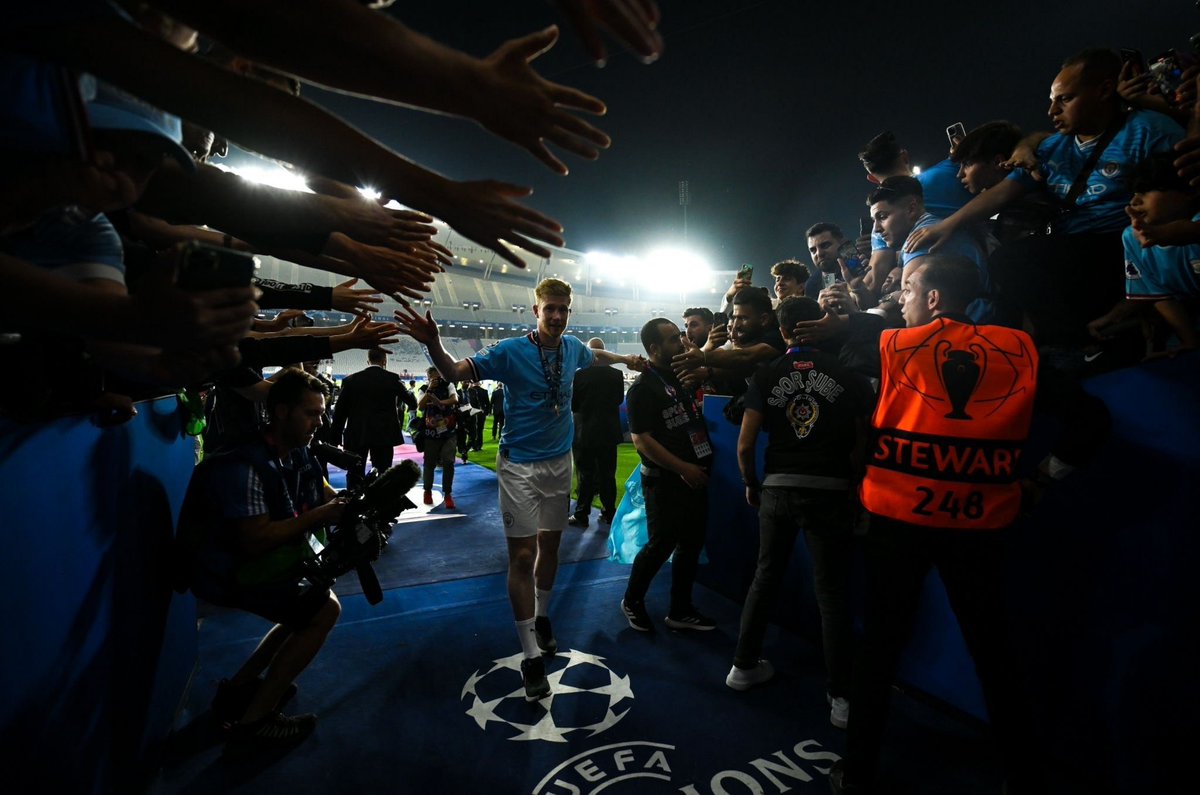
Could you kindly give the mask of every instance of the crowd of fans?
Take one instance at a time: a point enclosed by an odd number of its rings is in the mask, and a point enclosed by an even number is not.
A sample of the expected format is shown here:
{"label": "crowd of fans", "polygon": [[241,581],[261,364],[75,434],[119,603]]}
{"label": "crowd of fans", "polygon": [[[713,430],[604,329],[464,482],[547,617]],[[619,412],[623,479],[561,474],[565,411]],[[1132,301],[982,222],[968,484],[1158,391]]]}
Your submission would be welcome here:
{"label": "crowd of fans", "polygon": [[[454,182],[405,159],[299,97],[305,83],[471,119],[561,174],[568,170],[549,145],[586,159],[597,158],[610,139],[586,118],[604,112],[601,100],[539,76],[534,60],[559,38],[554,26],[505,43],[485,59],[472,58],[415,33],[362,2],[237,4],[230,0],[26,4],[11,12],[0,38],[0,151],[7,179],[0,196],[0,264],[7,276],[1,356],[25,387],[4,392],[6,416],[27,422],[86,412],[104,425],[126,421],[140,399],[183,389],[205,452],[184,513],[196,521],[233,521],[252,567],[232,563],[228,575],[242,587],[258,586],[305,554],[306,539],[341,508],[309,446],[322,440],[387,466],[391,453],[366,435],[350,440],[345,418],[328,400],[336,389],[313,365],[344,349],[370,349],[373,365],[386,361],[380,349],[409,333],[455,371],[430,370],[421,390],[389,387],[419,420],[427,504],[439,465],[446,508],[453,509],[454,458],[483,447],[485,416],[494,415],[493,440],[518,403],[480,387],[476,368],[436,354],[437,332],[412,311],[391,323],[370,320],[384,296],[417,303],[453,259],[433,238],[435,217],[520,267],[507,243],[543,257],[563,242],[558,222],[520,203],[527,189],[494,181]],[[954,298],[938,311],[1029,333],[1046,366],[1069,377],[1195,349],[1200,277],[1200,119],[1195,66],[1146,64],[1135,55],[1094,48],[1068,58],[1050,85],[1050,132],[1024,132],[1005,120],[948,132],[949,158],[917,173],[901,143],[884,131],[858,153],[870,184],[857,237],[819,218],[807,230],[808,263],[784,259],[771,268],[772,290],[755,286],[752,270],[742,269],[719,307],[686,309],[682,330],[657,317],[641,332],[655,386],[638,387],[641,405],[676,405],[675,378],[686,396],[732,395],[727,415],[750,441],[740,456],[750,504],[763,508],[749,451],[760,429],[772,435],[769,365],[802,348],[820,349],[819,366],[832,383],[881,383],[881,333],[930,322],[925,297],[934,289]],[[196,593],[259,613],[278,622],[242,669],[222,685],[215,708],[243,747],[304,737],[316,718],[286,718],[277,711],[339,617],[337,598],[326,592],[256,591],[255,602],[237,601],[221,582],[195,581]],[[759,658],[765,612],[795,534],[777,511],[849,527],[854,519],[841,501],[776,508],[768,527],[775,559],[762,564],[728,684],[742,690],[771,677]],[[655,3],[556,1],[595,61],[605,60],[605,32],[649,62],[661,52]],[[209,162],[225,150],[227,138],[306,173],[313,194],[250,185]],[[822,586],[832,618],[826,630],[833,721],[845,727],[849,711],[844,584]],[[632,626],[651,629],[643,601],[650,579],[672,551],[694,562],[703,536],[655,537],[622,605]],[[871,408],[871,391],[854,389],[836,434],[845,456],[802,478],[833,477],[845,493],[856,476],[849,451]],[[258,252],[349,277],[333,288],[254,279],[252,256]],[[706,486],[705,462],[734,452],[709,449],[684,463],[672,499],[701,525],[686,491]],[[674,594],[669,626],[712,628],[690,605],[690,580]],[[553,647],[539,579],[536,634],[529,616],[527,650]],[[538,306],[569,315],[570,285],[555,284]],[[313,326],[307,310],[337,310],[357,317],[343,326]],[[408,209],[390,209],[352,187],[365,180]],[[599,349],[560,348],[582,362],[621,363]],[[652,478],[668,469],[643,439],[638,449]],[[809,540],[840,560],[846,546],[819,533]],[[658,427],[630,409],[635,441]],[[1044,474],[1052,481],[1072,468],[1056,459]],[[577,506],[574,524],[587,527],[587,506]],[[614,511],[605,486],[603,519]]]}

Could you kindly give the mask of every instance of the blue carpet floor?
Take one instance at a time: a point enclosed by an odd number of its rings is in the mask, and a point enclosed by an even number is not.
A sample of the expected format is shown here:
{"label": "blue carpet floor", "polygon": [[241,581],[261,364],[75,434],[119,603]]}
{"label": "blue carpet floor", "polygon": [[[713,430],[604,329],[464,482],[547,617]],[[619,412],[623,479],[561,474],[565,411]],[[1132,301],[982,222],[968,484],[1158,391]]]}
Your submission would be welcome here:
{"label": "blue carpet floor", "polygon": [[[696,604],[720,622],[717,631],[706,633],[660,631],[648,635],[631,630],[617,609],[629,568],[601,560],[562,566],[552,608],[561,653],[547,665],[557,694],[545,705],[524,703],[514,661],[518,647],[501,574],[386,591],[384,601],[372,609],[360,595],[343,598],[344,614],[321,654],[299,680],[300,691],[291,710],[316,712],[322,718],[315,735],[285,757],[234,763],[226,759],[207,707],[216,681],[236,668],[268,626],[262,620],[232,611],[211,611],[200,627],[200,663],[163,767],[150,793],[462,793],[695,793],[828,792],[827,770],[842,748],[843,734],[828,723],[820,652],[791,634],[772,630],[766,647],[779,672],[774,682],[742,694],[724,686],[736,634],[739,605],[698,586]],[[997,793],[1000,784],[990,746],[976,729],[899,695],[889,734],[888,764],[895,780],[889,793]],[[655,619],[666,611],[670,566],[656,580],[647,602]]]}
{"label": "blue carpet floor", "polygon": [[[408,495],[418,508],[403,513],[383,554],[374,566],[383,590],[503,572],[507,570],[507,554],[497,496],[496,474],[477,464],[457,464],[454,477],[455,511],[444,508],[440,472],[435,477],[434,505],[427,506],[422,503],[423,492],[420,484]],[[567,527],[560,546],[560,564],[607,557],[608,526],[594,521],[586,531]],[[357,577],[351,574],[340,579],[334,589],[339,596],[362,593]],[[331,482],[336,489],[344,486],[344,472],[331,467]]]}

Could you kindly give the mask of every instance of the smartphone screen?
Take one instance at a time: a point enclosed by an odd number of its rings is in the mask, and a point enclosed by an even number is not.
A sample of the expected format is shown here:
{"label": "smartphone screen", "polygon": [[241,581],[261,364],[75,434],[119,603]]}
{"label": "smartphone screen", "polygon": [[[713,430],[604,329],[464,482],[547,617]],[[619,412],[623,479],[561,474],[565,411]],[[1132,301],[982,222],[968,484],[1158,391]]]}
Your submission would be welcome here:
{"label": "smartphone screen", "polygon": [[1146,62],[1144,56],[1140,50],[1123,48],[1119,51],[1122,63],[1133,63],[1136,74],[1144,74],[1146,71]]}

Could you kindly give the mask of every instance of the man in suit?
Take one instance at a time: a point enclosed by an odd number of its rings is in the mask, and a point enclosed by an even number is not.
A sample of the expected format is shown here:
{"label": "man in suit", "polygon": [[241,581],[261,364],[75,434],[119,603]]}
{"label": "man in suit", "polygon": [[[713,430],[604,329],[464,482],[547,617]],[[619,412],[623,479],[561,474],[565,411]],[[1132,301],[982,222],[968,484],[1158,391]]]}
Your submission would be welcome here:
{"label": "man in suit", "polygon": [[[602,509],[600,518],[603,523],[610,523],[616,507],[616,491],[615,476],[617,460],[617,446],[623,439],[620,426],[619,408],[624,399],[624,382],[620,371],[609,365],[581,369],[575,374],[572,410],[578,416],[577,436],[574,448],[575,466],[578,477],[578,499],[574,513],[567,524],[582,528],[588,527],[592,500],[597,495],[601,498]],[[592,338],[587,345],[594,350],[604,350],[604,342],[599,338]]]}
{"label": "man in suit", "polygon": [[478,409],[480,413],[472,414],[470,418],[471,423],[469,445],[472,450],[478,451],[482,450],[486,419],[491,410],[490,398],[486,389],[476,381],[472,381],[468,390],[471,407]]}
{"label": "man in suit", "polygon": [[387,351],[379,347],[368,350],[368,368],[345,377],[334,412],[333,429],[334,436],[342,441],[344,449],[361,457],[363,462],[356,471],[347,472],[347,487],[354,487],[364,478],[365,460],[368,453],[374,470],[383,471],[392,465],[394,446],[403,442],[400,418],[405,406],[416,409],[416,399],[405,387],[400,376],[386,369]]}

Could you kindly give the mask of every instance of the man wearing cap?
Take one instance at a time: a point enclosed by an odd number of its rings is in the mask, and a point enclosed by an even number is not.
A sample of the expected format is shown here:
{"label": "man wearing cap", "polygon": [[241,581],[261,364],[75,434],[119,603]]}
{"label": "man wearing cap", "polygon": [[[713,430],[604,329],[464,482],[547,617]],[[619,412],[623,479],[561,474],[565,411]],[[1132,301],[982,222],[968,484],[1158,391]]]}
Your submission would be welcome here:
{"label": "man wearing cap", "polygon": [[[93,160],[122,183],[122,193],[131,204],[137,200],[165,155],[170,155],[188,169],[194,169],[192,158],[181,145],[182,133],[179,120],[104,82],[86,75],[80,80],[80,92],[85,103],[95,152]],[[67,278],[110,291],[125,293],[123,250],[120,238],[109,220],[94,208],[67,206],[47,211],[29,228],[0,240],[0,251],[51,270]]]}

